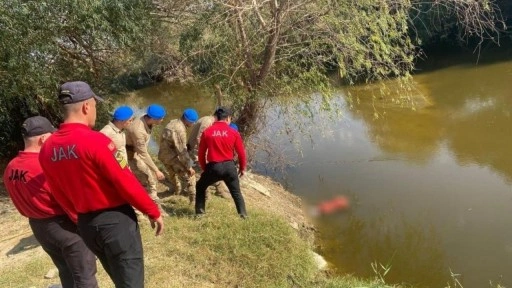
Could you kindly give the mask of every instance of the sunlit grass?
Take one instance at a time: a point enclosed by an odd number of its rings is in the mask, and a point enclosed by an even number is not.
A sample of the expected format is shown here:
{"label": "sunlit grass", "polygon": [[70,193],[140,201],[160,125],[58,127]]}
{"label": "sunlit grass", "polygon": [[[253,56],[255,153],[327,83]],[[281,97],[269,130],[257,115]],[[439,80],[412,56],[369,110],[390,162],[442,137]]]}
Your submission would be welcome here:
{"label": "sunlit grass", "polygon": [[[231,202],[217,197],[208,201],[206,217],[196,219],[193,214],[193,207],[189,205],[187,199],[171,197],[162,205],[169,215],[165,219],[165,233],[156,238],[146,218],[140,217],[141,229],[143,237],[145,257],[145,287],[367,287],[387,287],[378,281],[363,281],[348,277],[327,278],[324,274],[317,272],[308,244],[298,236],[296,231],[287,223],[273,215],[253,210],[248,220],[241,220]],[[58,283],[58,278],[49,280],[43,278],[44,274],[53,266],[48,256],[42,254],[16,267],[0,267],[0,287],[47,287],[50,283]],[[100,287],[114,287],[98,262],[98,278]]]}

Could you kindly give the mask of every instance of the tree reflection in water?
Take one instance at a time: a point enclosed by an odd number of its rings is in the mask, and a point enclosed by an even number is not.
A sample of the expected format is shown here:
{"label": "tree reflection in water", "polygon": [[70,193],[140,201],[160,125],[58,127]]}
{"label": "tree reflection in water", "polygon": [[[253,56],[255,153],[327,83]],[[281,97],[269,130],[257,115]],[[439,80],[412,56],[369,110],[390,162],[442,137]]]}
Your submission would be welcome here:
{"label": "tree reflection in water", "polygon": [[[433,227],[421,222],[421,220],[408,218],[402,215],[393,215],[390,209],[388,214],[384,213],[372,219],[364,219],[354,214],[333,216],[318,222],[321,233],[318,240],[324,244],[321,248],[321,254],[338,268],[337,272],[369,277],[377,277],[371,266],[371,262],[390,267],[389,273],[386,274],[385,279],[387,283],[401,283],[405,278],[408,284],[413,284],[417,287],[444,287],[449,279],[449,268],[447,264],[440,238]],[[390,218],[398,216],[395,220]],[[330,235],[334,232],[338,235]]]}

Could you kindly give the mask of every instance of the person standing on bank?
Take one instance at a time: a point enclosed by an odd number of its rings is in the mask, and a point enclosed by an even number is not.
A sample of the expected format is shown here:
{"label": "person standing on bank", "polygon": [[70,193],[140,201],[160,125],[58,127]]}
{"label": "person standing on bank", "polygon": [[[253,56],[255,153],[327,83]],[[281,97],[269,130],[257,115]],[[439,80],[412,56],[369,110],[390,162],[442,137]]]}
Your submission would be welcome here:
{"label": "person standing on bank", "polygon": [[79,81],[64,83],[60,88],[58,98],[64,109],[64,122],[60,127],[43,145],[39,156],[39,160],[55,199],[65,210],[76,211],[78,215],[78,228],[84,242],[98,258],[114,283],[116,287],[144,287],[144,266],[142,242],[138,222],[132,206],[149,216],[152,227],[156,229],[156,235],[160,235],[165,227],[157,205],[150,198],[142,186],[129,169],[126,163],[115,158],[116,148],[113,142],[103,134],[92,130],[96,119],[96,101],[103,101],[100,97],[96,96],[87,83]]}
{"label": "person standing on bank", "polygon": [[116,155],[115,155],[118,160],[122,157],[128,162],[128,158],[126,148],[126,136],[124,131],[126,127],[130,125],[133,119],[133,110],[128,106],[120,106],[114,111],[112,120],[99,131],[111,139],[115,145],[117,149]]}
{"label": "person standing on bank", "polygon": [[148,151],[148,147],[150,140],[153,127],[162,123],[166,113],[165,108],[157,104],[151,104],[148,107],[145,115],[135,119],[133,121],[126,129],[126,146],[128,154],[128,159],[130,167],[139,180],[143,185],[147,185],[147,191],[150,196],[155,202],[159,200],[157,193],[157,182],[165,179],[164,174],[157,168]]}
{"label": "person standing on bank", "polygon": [[[198,160],[197,153],[201,137],[204,131],[209,127],[217,120],[215,115],[208,115],[202,117],[193,125],[188,138],[187,145],[187,149],[191,158],[194,162],[195,165]],[[223,181],[218,181],[212,184],[215,188],[215,195],[219,196],[226,199],[230,197],[228,190]],[[199,172],[199,165],[196,165],[197,172]],[[208,192],[205,197],[205,199],[208,199]]]}
{"label": "person standing on bank", "polygon": [[96,259],[94,255],[87,247],[78,233],[76,224],[72,220],[76,221],[77,215],[71,211],[69,217],[56,201],[50,191],[38,159],[41,147],[48,137],[56,130],[48,120],[41,116],[34,116],[25,120],[22,126],[22,133],[25,147],[16,157],[9,162],[4,173],[3,178],[7,191],[14,205],[20,214],[28,218],[30,226],[35,237],[43,249],[51,258],[58,270],[62,288],[82,288],[99,287],[96,278]]}
{"label": "person standing on bank", "polygon": [[179,119],[172,120],[167,124],[162,133],[158,155],[158,159],[164,164],[168,171],[175,195],[182,195],[181,178],[186,182],[185,195],[189,196],[190,204],[195,200],[195,171],[192,166],[193,162],[189,155],[187,148],[187,128],[193,126],[199,117],[197,111],[191,108],[186,108]]}
{"label": "person standing on bank", "polygon": [[[231,119],[231,112],[229,108],[223,107],[218,107],[214,113],[218,121],[204,131],[201,137],[198,153],[199,163],[204,172],[202,173],[200,178],[196,185],[196,195],[195,212],[198,216],[205,213],[206,191],[208,186],[220,180],[224,181],[234,201],[238,214],[245,219],[247,215],[244,199],[240,189],[239,179],[238,175],[243,176],[246,168],[246,156],[244,146],[240,134],[229,126]],[[234,150],[238,154],[239,162],[239,169],[238,174],[234,161]]]}

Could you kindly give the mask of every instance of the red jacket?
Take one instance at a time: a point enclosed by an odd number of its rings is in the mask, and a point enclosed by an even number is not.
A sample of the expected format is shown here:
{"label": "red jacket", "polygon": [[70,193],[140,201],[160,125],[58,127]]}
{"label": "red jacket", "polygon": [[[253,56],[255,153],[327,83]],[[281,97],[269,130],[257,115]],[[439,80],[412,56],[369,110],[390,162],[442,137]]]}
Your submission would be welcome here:
{"label": "red jacket", "polygon": [[136,178],[128,168],[127,159],[116,153],[116,146],[110,139],[103,134],[92,130],[88,126],[77,123],[65,123],[45,142],[40,152],[39,160],[56,200],[66,209],[74,210],[79,214],[87,213],[115,207],[126,204],[130,204],[153,219],[159,218],[160,214],[158,207],[150,198],[145,190]]}
{"label": "red jacket", "polygon": [[[66,214],[64,211],[57,203],[49,189],[48,185],[38,160],[39,153],[35,152],[28,152],[20,151],[18,155],[9,162],[4,173],[3,178],[4,184],[14,205],[21,214],[26,217],[36,219],[43,219]],[[76,220],[76,214],[70,214],[70,218]]]}
{"label": "red jacket", "polygon": [[230,127],[226,121],[215,121],[213,125],[207,128],[202,134],[198,151],[198,159],[201,167],[204,171],[206,166],[206,162],[222,162],[232,160],[234,159],[234,151],[236,151],[239,160],[240,170],[244,171],[246,167],[246,155],[242,139],[239,133]]}

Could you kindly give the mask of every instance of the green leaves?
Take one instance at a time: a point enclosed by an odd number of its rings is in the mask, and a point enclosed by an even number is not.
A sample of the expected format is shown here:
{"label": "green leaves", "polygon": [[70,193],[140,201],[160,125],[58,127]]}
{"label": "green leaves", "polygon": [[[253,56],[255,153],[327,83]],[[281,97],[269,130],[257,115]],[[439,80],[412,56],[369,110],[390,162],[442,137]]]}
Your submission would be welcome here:
{"label": "green leaves", "polygon": [[[36,1],[7,0],[0,3],[0,85],[0,109],[10,110],[9,116],[0,118],[0,141],[14,147],[21,142],[18,127],[26,117],[38,114],[48,117],[55,123],[60,118],[54,95],[60,81],[79,80],[88,81],[96,90],[105,91],[114,83],[117,76],[127,70],[136,68],[144,58],[134,59],[134,55],[142,56],[151,40],[151,30],[159,27],[150,13],[153,7],[150,0],[92,0],[70,1],[66,0]],[[0,157],[17,149],[0,151]]]}
{"label": "green leaves", "polygon": [[501,23],[494,1],[348,0],[213,1],[127,0],[63,0],[41,1],[5,0],[0,2],[0,108],[13,113],[0,118],[0,141],[20,140],[16,128],[25,117],[40,113],[56,121],[59,114],[54,102],[54,94],[59,82],[78,79],[90,82],[94,88],[103,91],[119,86],[117,79],[122,75],[127,77],[142,72],[158,77],[171,76],[176,80],[187,80],[191,73],[199,83],[208,87],[218,87],[226,99],[233,104],[235,109],[249,115],[256,104],[279,96],[290,95],[299,100],[306,99],[311,91],[320,92],[328,96],[331,89],[331,80],[327,75],[336,73],[345,84],[368,83],[392,77],[406,76],[414,69],[414,61],[421,43],[454,36],[475,35],[481,39],[494,37],[495,22]]}
{"label": "green leaves", "polygon": [[[190,17],[180,35],[180,52],[189,60],[198,79],[206,79],[211,85],[220,84],[226,95],[236,102],[247,97],[242,95],[256,93],[260,99],[285,94],[291,94],[293,90],[309,89],[327,91],[330,84],[326,75],[329,70],[336,69],[349,82],[370,81],[403,75],[412,70],[415,49],[408,37],[408,1],[401,5],[376,5],[374,1],[367,0],[357,1],[280,1],[279,10],[273,9],[271,5],[260,5],[257,1],[250,4],[223,5],[221,1],[214,1],[213,5],[195,6],[195,14]],[[272,33],[279,33],[275,44],[275,54],[267,54]],[[261,71],[270,60],[270,73],[265,74]]]}

